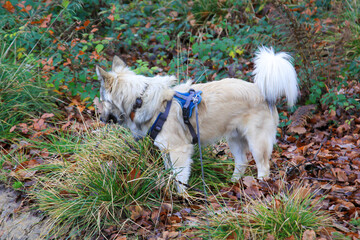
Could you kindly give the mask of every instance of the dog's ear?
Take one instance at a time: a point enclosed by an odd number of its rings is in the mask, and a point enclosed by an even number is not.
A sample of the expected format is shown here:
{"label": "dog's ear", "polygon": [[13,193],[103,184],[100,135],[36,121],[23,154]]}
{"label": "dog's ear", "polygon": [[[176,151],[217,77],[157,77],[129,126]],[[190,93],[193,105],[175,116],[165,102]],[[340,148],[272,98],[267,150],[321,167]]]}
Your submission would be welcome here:
{"label": "dog's ear", "polygon": [[98,78],[100,81],[104,81],[106,79],[110,77],[110,74],[108,73],[100,67],[97,64],[96,67],[96,71]]}
{"label": "dog's ear", "polygon": [[125,62],[118,57],[119,56],[114,56],[112,66],[112,71],[114,71],[118,68],[125,68],[126,66]]}
{"label": "dog's ear", "polygon": [[102,83],[102,84],[104,83],[106,89],[110,88],[112,85],[114,80],[112,75],[104,70],[100,67],[97,64],[96,67],[96,72],[98,76],[98,78]]}

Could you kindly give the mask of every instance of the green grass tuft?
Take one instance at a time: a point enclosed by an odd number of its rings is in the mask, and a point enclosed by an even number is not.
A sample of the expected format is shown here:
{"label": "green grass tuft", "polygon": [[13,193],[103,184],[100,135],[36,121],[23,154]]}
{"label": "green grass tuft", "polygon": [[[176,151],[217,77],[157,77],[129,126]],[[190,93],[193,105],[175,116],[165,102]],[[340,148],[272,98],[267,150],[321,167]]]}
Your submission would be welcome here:
{"label": "green grass tuft", "polygon": [[10,130],[13,126],[26,121],[41,113],[58,113],[57,107],[55,104],[54,94],[50,90],[45,88],[45,83],[39,78],[40,74],[37,70],[35,61],[33,66],[24,63],[26,62],[16,62],[16,57],[7,53],[12,51],[11,44],[8,45],[0,41],[0,121],[0,138],[7,139],[11,139],[16,136],[16,132],[10,133]]}
{"label": "green grass tuft", "polygon": [[300,186],[295,188],[291,191],[284,191],[265,199],[257,200],[250,199],[248,204],[246,207],[241,219],[244,225],[248,227],[254,235],[259,236],[262,238],[270,234],[276,238],[274,239],[285,239],[292,236],[300,240],[305,230],[309,229],[316,230],[322,227],[330,226],[331,218],[327,213],[317,209],[317,205],[322,200],[314,201],[314,195],[309,189]]}
{"label": "green grass tuft", "polygon": [[[317,231],[331,226],[331,216],[325,212],[318,209],[317,206],[321,200],[314,200],[314,194],[310,192],[307,188],[301,186],[289,191],[282,189],[279,193],[275,193],[266,197],[255,199],[249,197],[245,198],[240,206],[235,208],[223,206],[219,209],[209,209],[209,215],[208,222],[197,226],[196,236],[203,236],[206,240],[210,235],[212,239],[267,239],[271,237],[274,239],[302,239],[303,235],[306,230],[312,230]],[[221,197],[217,197],[218,204],[222,202]]]}
{"label": "green grass tuft", "polygon": [[67,168],[59,169],[58,174],[53,173],[48,179],[44,179],[39,187],[33,191],[33,196],[38,200],[39,208],[51,215],[51,233],[58,236],[62,234],[71,232],[75,234],[86,232],[86,237],[92,237],[107,226],[118,224],[119,220],[128,218],[132,215],[129,207],[135,205],[146,208],[160,205],[165,193],[162,189],[170,183],[168,175],[163,169],[161,156],[158,151],[153,151],[151,141],[147,139],[141,142],[135,142],[130,133],[122,127],[110,126],[98,130],[87,137],[79,148],[79,152],[74,157],[74,163],[67,162]]}

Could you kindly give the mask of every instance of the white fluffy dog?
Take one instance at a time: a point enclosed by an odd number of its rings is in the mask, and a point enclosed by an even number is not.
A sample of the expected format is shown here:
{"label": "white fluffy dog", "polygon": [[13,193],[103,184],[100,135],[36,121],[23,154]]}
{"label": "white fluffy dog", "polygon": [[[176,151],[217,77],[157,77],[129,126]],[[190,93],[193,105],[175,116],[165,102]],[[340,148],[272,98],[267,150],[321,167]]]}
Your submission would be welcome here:
{"label": "white fluffy dog", "polygon": [[[235,168],[231,181],[237,181],[245,171],[248,161],[246,154],[249,150],[255,159],[258,172],[258,178],[267,177],[270,172],[270,165],[269,161],[276,138],[276,131],[279,120],[275,104],[279,97],[285,96],[290,106],[295,103],[298,95],[298,87],[295,69],[290,62],[290,56],[283,52],[275,54],[272,48],[260,47],[255,58],[254,83],[232,78],[206,83],[192,85],[190,82],[172,87],[176,82],[175,76],[162,76],[148,77],[137,75],[127,67],[125,63],[118,57],[114,57],[111,71],[107,72],[97,66],[96,71],[101,84],[100,94],[103,105],[101,119],[104,123],[112,120],[129,128],[135,137],[145,136],[160,112],[164,111],[167,101],[172,101],[168,117],[162,129],[153,142],[165,153],[169,153],[171,166],[176,174],[176,179],[181,183],[177,185],[179,193],[183,193],[186,188],[182,183],[187,184],[191,168],[193,150],[192,137],[183,119],[181,105],[173,98],[175,91],[187,92],[191,89],[202,92],[202,100],[199,105],[199,119],[201,143],[208,144],[225,137],[235,160]],[[190,121],[192,125],[196,126],[194,113]]]}

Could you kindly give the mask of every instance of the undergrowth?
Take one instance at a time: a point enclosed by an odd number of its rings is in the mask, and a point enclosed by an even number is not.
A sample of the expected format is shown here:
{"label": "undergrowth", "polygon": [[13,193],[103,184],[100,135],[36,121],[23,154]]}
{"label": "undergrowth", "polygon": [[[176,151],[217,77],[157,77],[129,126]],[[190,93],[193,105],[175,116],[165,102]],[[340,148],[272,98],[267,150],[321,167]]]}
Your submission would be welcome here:
{"label": "undergrowth", "polygon": [[332,225],[331,216],[318,208],[322,199],[315,198],[315,193],[301,185],[297,186],[293,186],[289,191],[284,184],[282,189],[266,197],[253,198],[245,195],[243,200],[241,209],[234,209],[224,208],[221,212],[217,211],[213,211],[212,218],[210,218],[208,226],[199,227],[199,236],[206,237],[210,232],[213,239],[303,239],[303,235],[306,230],[314,231],[314,234],[324,230]]}
{"label": "undergrowth", "polygon": [[58,113],[55,103],[56,97],[55,93],[52,93],[39,78],[39,73],[35,66],[26,63],[26,61],[17,61],[14,52],[16,52],[16,48],[0,40],[1,47],[0,45],[0,135],[2,139],[11,139],[17,135],[15,133],[11,133],[10,129],[17,124],[22,123],[38,116],[42,113],[47,112]]}
{"label": "undergrowth", "polygon": [[86,137],[83,143],[78,146],[77,151],[73,158],[74,162],[67,162],[65,167],[59,168],[57,172],[51,172],[51,175],[46,176],[41,179],[36,189],[32,191],[34,197],[38,202],[39,209],[45,211],[51,218],[50,224],[51,234],[58,236],[66,234],[82,235],[84,231],[86,238],[99,234],[100,230],[111,225],[119,225],[125,219],[130,219],[131,213],[129,209],[133,206],[144,208],[151,208],[155,206],[159,206],[167,191],[171,190],[170,174],[162,169],[163,166],[160,153],[152,149],[151,140],[145,140],[140,143],[135,141],[128,131],[120,127],[108,127],[99,130]]}

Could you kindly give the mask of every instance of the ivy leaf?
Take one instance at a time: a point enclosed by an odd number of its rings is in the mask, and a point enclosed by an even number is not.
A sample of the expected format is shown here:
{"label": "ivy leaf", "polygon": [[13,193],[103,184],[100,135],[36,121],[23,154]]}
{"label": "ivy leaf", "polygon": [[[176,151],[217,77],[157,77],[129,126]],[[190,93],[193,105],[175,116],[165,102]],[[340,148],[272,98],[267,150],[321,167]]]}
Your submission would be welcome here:
{"label": "ivy leaf", "polygon": [[62,5],[64,8],[67,8],[70,2],[69,0],[63,0]]}
{"label": "ivy leaf", "polygon": [[97,44],[95,48],[97,52],[98,53],[99,53],[104,49],[104,45],[102,44],[98,44],[98,46]]}

